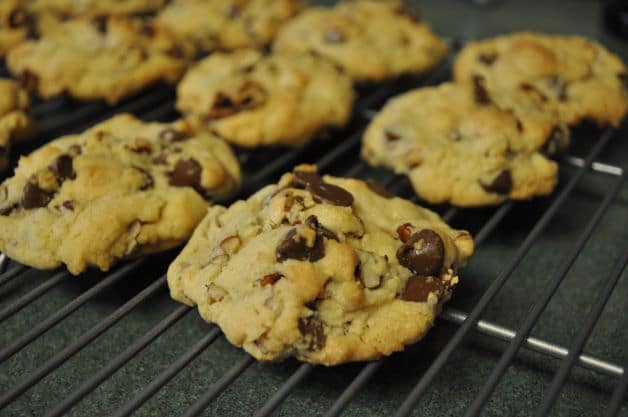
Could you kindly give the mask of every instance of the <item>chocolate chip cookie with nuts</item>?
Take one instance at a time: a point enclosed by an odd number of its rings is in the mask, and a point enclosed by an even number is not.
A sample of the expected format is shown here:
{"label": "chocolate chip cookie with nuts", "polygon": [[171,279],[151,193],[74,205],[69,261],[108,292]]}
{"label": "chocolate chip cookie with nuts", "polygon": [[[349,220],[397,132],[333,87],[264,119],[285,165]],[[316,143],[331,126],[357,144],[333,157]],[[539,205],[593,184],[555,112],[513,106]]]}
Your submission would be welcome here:
{"label": "chocolate chip cookie with nuts", "polygon": [[514,110],[504,110],[488,102],[468,83],[445,83],[438,86],[421,88],[392,98],[370,124],[363,138],[362,156],[373,166],[383,165],[408,176],[418,196],[431,203],[449,203],[459,206],[477,206],[495,204],[511,199],[525,199],[551,193],[557,182],[557,165],[543,154],[566,147],[568,140],[568,130],[555,114],[543,112],[522,103]]}
{"label": "chocolate chip cookie with nuts", "polygon": [[142,122],[129,115],[118,115],[79,134],[62,137],[21,158],[14,176],[0,185],[0,250],[17,261],[41,269],[53,269],[64,263],[72,274],[79,274],[91,265],[107,271],[118,260],[169,249],[185,241],[205,215],[211,200],[225,199],[233,195],[241,182],[238,162],[227,143],[208,132],[192,131],[186,122],[179,121],[168,124]]}
{"label": "chocolate chip cookie with nuts", "polygon": [[7,64],[10,71],[18,77],[24,86],[45,98],[67,93],[78,99],[103,99],[112,104],[129,95],[159,81],[174,83],[182,76],[189,63],[188,59],[193,53],[191,49],[178,46],[168,32],[160,28],[150,20],[118,16],[114,17],[81,18],[63,22],[46,31],[44,36],[37,40],[29,40],[12,49],[7,57]]}
{"label": "chocolate chip cookie with nuts", "polygon": [[338,65],[356,81],[366,82],[398,77],[402,75],[423,73],[437,64],[446,54],[447,48],[444,42],[434,34],[426,24],[421,22],[415,12],[407,7],[403,1],[358,0],[354,1],[341,2],[332,8],[314,7],[303,12],[280,29],[273,47],[275,51],[290,53],[304,53],[312,51],[330,60]]}
{"label": "chocolate chip cookie with nuts", "polygon": [[296,14],[302,7],[298,0],[174,0],[159,13],[157,19],[159,23],[171,31],[179,42],[194,45],[199,53],[205,53],[219,50],[223,51],[249,47],[254,48],[260,48],[270,43],[273,39],[279,27]]}
{"label": "chocolate chip cookie with nuts", "polygon": [[202,318],[219,326],[229,341],[260,360],[278,360],[289,357],[316,364],[333,365],[353,361],[373,360],[400,350],[424,336],[458,281],[457,271],[473,253],[473,240],[467,232],[450,228],[437,214],[384,192],[377,186],[358,180],[319,176],[314,167],[305,165],[285,174],[276,185],[267,186],[245,201],[239,201],[228,207],[213,206],[182,252],[169,268],[168,282],[172,298],[189,305],[197,305]]}
{"label": "chocolate chip cookie with nuts", "polygon": [[267,55],[251,48],[227,53],[214,53],[191,68],[178,86],[176,107],[195,124],[209,127],[230,142],[246,148],[268,145],[300,146],[318,132],[330,127],[342,127],[347,123],[351,115],[354,93],[351,80],[331,63],[319,57],[309,54],[295,56],[278,53]]}
{"label": "chocolate chip cookie with nuts", "polygon": [[517,33],[470,43],[459,53],[454,65],[455,81],[473,81],[484,89],[488,98],[501,106],[501,100],[512,94],[527,95],[548,111],[558,111],[562,120],[569,125],[574,125],[586,120],[592,121],[600,125],[618,125],[628,110],[628,71],[621,59],[596,42],[577,36],[563,36],[532,33]]}
{"label": "chocolate chip cookie with nuts", "polygon": [[75,17],[101,15],[101,16],[118,15],[146,14],[156,11],[166,3],[166,0],[109,0],[105,1],[101,0],[27,0],[27,7],[30,11],[39,14],[54,14],[62,16],[71,16]]}
{"label": "chocolate chip cookie with nuts", "polygon": [[15,81],[7,79],[0,79],[0,174],[7,168],[7,166],[11,144],[29,138],[34,134],[35,128],[34,120],[28,115],[29,97],[25,90],[21,89]]}

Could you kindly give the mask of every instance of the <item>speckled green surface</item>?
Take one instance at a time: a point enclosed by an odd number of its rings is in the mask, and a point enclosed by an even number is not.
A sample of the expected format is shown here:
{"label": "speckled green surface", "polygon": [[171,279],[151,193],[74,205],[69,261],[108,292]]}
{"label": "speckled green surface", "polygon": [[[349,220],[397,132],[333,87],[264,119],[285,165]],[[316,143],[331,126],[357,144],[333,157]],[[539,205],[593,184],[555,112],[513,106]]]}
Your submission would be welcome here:
{"label": "speckled green surface", "polygon": [[[461,0],[421,2],[422,14],[440,34],[476,38],[514,30],[533,29],[561,33],[578,33],[597,38],[627,59],[628,45],[604,33],[599,23],[599,3],[592,1],[500,1],[488,7],[478,7]],[[586,175],[553,221],[487,309],[483,317],[513,328],[519,325],[616,178],[592,173]],[[612,205],[536,325],[532,334],[554,342],[569,345],[616,261],[628,247],[628,187],[623,187],[620,196]],[[1,416],[41,416],[178,306],[162,290],[136,308],[125,318],[2,411]],[[0,393],[5,391],[78,337],[163,273],[171,255],[149,258],[148,267],[138,270],[93,300],[3,364],[0,368]],[[101,416],[110,415],[208,332],[209,327],[191,311],[70,411],[71,416]],[[474,334],[452,357],[414,411],[415,416],[461,416],[500,357],[506,344]],[[372,381],[355,398],[342,415],[365,417],[390,415],[458,327],[440,320],[424,341],[388,359]],[[551,201],[551,199],[517,205],[479,250],[462,274],[462,280],[450,304],[468,312],[507,262]],[[172,416],[179,415],[244,355],[220,337],[135,414],[139,416]],[[531,416],[560,363],[538,354],[522,350],[483,410],[486,416]],[[279,364],[254,363],[206,410],[205,416],[249,416],[271,396],[299,365],[289,361]],[[353,364],[334,368],[317,368],[287,399],[275,416],[321,416],[363,366]],[[624,274],[586,347],[586,352],[619,364],[628,362],[628,277]],[[575,369],[555,405],[553,416],[601,416],[616,380],[583,369]],[[96,274],[67,280],[0,326],[0,347],[6,345],[70,301],[100,278]],[[31,271],[0,288],[0,310],[51,276]],[[627,128],[623,129],[606,149],[600,159],[617,164],[628,162]],[[460,213],[452,224],[476,232],[492,211],[476,210]],[[576,154],[583,154],[596,141],[592,131],[577,134]],[[341,175],[351,160],[336,165],[333,171]],[[566,168],[561,175],[563,185],[574,171]],[[408,191],[403,184],[395,190],[401,194]],[[621,415],[628,416],[628,408],[624,407]]]}

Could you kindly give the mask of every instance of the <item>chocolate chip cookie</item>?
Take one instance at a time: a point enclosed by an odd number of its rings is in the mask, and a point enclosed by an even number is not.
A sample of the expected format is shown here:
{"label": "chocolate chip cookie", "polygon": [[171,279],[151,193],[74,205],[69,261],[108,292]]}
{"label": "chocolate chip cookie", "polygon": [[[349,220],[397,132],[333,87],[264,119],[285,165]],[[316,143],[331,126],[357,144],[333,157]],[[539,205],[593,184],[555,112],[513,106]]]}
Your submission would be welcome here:
{"label": "chocolate chip cookie", "polygon": [[217,50],[229,50],[247,47],[261,47],[270,43],[281,25],[299,11],[301,7],[297,0],[175,0],[158,14],[158,21],[170,30],[180,42],[194,44],[199,52],[209,52]]}
{"label": "chocolate chip cookie", "polygon": [[143,14],[157,11],[161,7],[166,3],[166,0],[61,0],[26,0],[26,4],[29,10],[39,14],[44,13],[49,13],[66,16],[122,15],[129,14]]}
{"label": "chocolate chip cookie", "polygon": [[29,98],[27,93],[22,89],[12,80],[4,79],[0,79],[0,173],[6,169],[11,143],[32,137],[34,130],[34,122],[29,116],[27,112],[29,105]]}
{"label": "chocolate chip cookie", "polygon": [[136,18],[118,17],[96,17],[70,20],[57,25],[38,40],[27,41],[11,50],[7,57],[8,67],[20,80],[24,86],[39,93],[42,97],[47,98],[66,92],[79,99],[103,99],[112,104],[126,96],[158,81],[173,83],[180,78],[188,65],[191,49],[181,49],[167,32],[148,20]]}
{"label": "chocolate chip cookie", "polygon": [[577,36],[559,36],[530,33],[517,33],[477,42],[470,42],[460,53],[455,62],[454,73],[456,80],[474,82],[485,91],[488,100],[495,100],[499,106],[499,94],[503,97],[510,93],[525,94],[549,111],[558,111],[562,119],[571,126],[587,119],[602,125],[608,124],[618,126],[628,108],[628,71],[620,59],[596,42]]}
{"label": "chocolate chip cookie", "polygon": [[285,25],[280,30],[273,48],[281,52],[302,53],[313,51],[329,59],[341,67],[356,81],[377,81],[412,73],[422,73],[431,68],[443,58],[447,49],[445,43],[434,34],[427,25],[421,22],[415,12],[407,7],[402,1],[385,1],[364,0],[343,2],[331,8],[315,7],[307,10]]}
{"label": "chocolate chip cookie", "polygon": [[459,206],[479,206],[499,203],[509,199],[524,199],[551,193],[557,181],[557,165],[542,154],[564,148],[568,142],[568,131],[555,115],[542,113],[523,105],[515,111],[502,109],[481,99],[471,84],[444,83],[439,86],[418,89],[391,99],[370,124],[363,138],[362,156],[372,165],[383,165],[408,176],[418,196],[431,203],[449,203]]}
{"label": "chocolate chip cookie", "polygon": [[277,185],[267,186],[245,201],[239,201],[228,208],[217,206],[212,207],[190,241],[168,270],[168,281],[172,298],[189,305],[197,305],[202,318],[219,326],[229,341],[261,360],[276,360],[292,356],[310,363],[332,365],[353,361],[372,360],[399,350],[423,337],[458,281],[456,269],[464,264],[473,252],[473,242],[468,232],[450,229],[435,213],[382,191],[381,187],[358,180],[319,176],[313,166],[298,166],[293,173],[284,174]]}
{"label": "chocolate chip cookie", "polygon": [[327,61],[309,54],[295,56],[280,54],[264,55],[257,50],[247,49],[226,53],[215,53],[199,63],[188,72],[178,86],[177,108],[197,124],[208,126],[230,142],[245,147],[254,147],[262,145],[280,145],[297,146],[304,143],[317,132],[327,127],[341,127],[349,120],[354,96],[351,79]]}
{"label": "chocolate chip cookie", "polygon": [[0,185],[0,251],[22,263],[41,269],[53,269],[64,263],[72,274],[78,274],[91,265],[107,271],[117,260],[168,249],[185,241],[205,215],[210,200],[227,198],[235,192],[240,182],[239,165],[227,143],[207,132],[192,132],[185,121],[168,124],[142,122],[129,115],[120,115],[99,124],[80,134],[63,137],[48,144],[20,160],[14,176]]}
{"label": "chocolate chip cookie", "polygon": [[35,23],[33,15],[22,5],[20,0],[2,0],[0,3],[0,57],[4,57],[11,48],[33,35],[35,28]]}

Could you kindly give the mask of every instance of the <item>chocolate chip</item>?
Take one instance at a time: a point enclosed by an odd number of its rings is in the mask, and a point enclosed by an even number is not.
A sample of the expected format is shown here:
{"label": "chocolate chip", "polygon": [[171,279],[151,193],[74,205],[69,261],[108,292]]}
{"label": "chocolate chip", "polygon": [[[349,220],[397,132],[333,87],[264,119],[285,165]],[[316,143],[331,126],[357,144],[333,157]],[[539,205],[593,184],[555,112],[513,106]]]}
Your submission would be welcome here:
{"label": "chocolate chip", "polygon": [[96,16],[92,18],[91,22],[95,27],[101,34],[105,34],[107,32],[108,20],[106,16]]}
{"label": "chocolate chip", "polygon": [[519,133],[523,133],[524,129],[524,127],[521,121],[522,120],[516,119],[516,128]]}
{"label": "chocolate chip", "polygon": [[208,116],[212,119],[218,119],[230,116],[238,112],[235,102],[228,96],[222,92],[218,92],[215,99]]}
{"label": "chocolate chip", "polygon": [[159,165],[163,165],[167,164],[167,155],[164,153],[160,153],[157,157],[153,158],[152,162],[155,164]]}
{"label": "chocolate chip", "polygon": [[171,127],[164,128],[159,134],[159,138],[163,141],[169,143],[182,141],[188,138],[188,136],[182,132],[175,129]]}
{"label": "chocolate chip", "polygon": [[623,87],[627,92],[628,90],[628,72],[622,72],[624,73],[619,73],[617,76],[621,83]]}
{"label": "chocolate chip", "polygon": [[344,32],[341,29],[337,27],[331,27],[326,30],[324,34],[324,40],[328,43],[332,43],[336,44],[340,43],[344,43],[346,39]]}
{"label": "chocolate chip", "polygon": [[413,225],[409,223],[405,223],[405,224],[400,225],[396,230],[398,236],[400,240],[404,243],[405,243],[411,238],[412,234]]}
{"label": "chocolate chip", "polygon": [[152,152],[152,147],[150,144],[146,143],[142,143],[142,144],[135,145],[128,148],[130,151],[136,153],[141,154],[145,154],[150,155]]}
{"label": "chocolate chip", "polygon": [[137,166],[133,166],[133,168],[142,174],[143,178],[143,184],[139,187],[140,191],[145,191],[153,188],[154,186],[154,179],[152,175],[146,170],[142,168]]}
{"label": "chocolate chip", "polygon": [[529,83],[520,83],[519,88],[525,92],[530,93],[536,94],[542,102],[547,102],[548,99],[547,96],[540,91],[533,85]]}
{"label": "chocolate chip", "polygon": [[326,340],[323,324],[319,319],[314,316],[309,316],[311,317],[300,318],[298,322],[298,327],[300,332],[304,338],[310,350],[318,350],[325,346]]}
{"label": "chocolate chip", "polygon": [[564,149],[568,145],[569,139],[569,135],[566,130],[557,126],[552,129],[547,140],[543,146],[542,151],[544,153],[547,155],[552,155]]}
{"label": "chocolate chip", "polygon": [[9,216],[14,210],[18,208],[18,205],[16,204],[6,207],[2,208],[0,208],[0,216]]}
{"label": "chocolate chip", "polygon": [[301,189],[305,189],[309,184],[323,182],[322,178],[315,172],[299,171],[294,171],[294,176],[292,185],[296,188]]}
{"label": "chocolate chip", "polygon": [[318,219],[315,215],[311,215],[305,220],[305,224],[309,227],[314,230],[320,235],[328,239],[332,239],[338,241],[340,240],[337,235],[332,231],[328,229],[318,223]]}
{"label": "chocolate chip", "polygon": [[278,273],[274,273],[265,276],[259,280],[261,286],[264,287],[269,285],[273,285],[282,278],[284,277],[282,274]]}
{"label": "chocolate chip", "polygon": [[141,34],[150,37],[154,37],[156,33],[156,31],[153,25],[149,23],[144,23],[141,28],[140,31]]}
{"label": "chocolate chip", "polygon": [[384,187],[376,182],[372,180],[367,180],[366,183],[367,187],[372,191],[380,196],[385,198],[387,199],[391,199],[395,197],[395,195],[389,191]]}
{"label": "chocolate chip", "polygon": [[27,11],[23,9],[18,7],[12,11],[9,15],[8,19],[8,23],[10,28],[18,28],[24,26],[32,26],[33,21],[31,15],[27,13]]}
{"label": "chocolate chip", "polygon": [[202,167],[195,159],[189,158],[191,159],[182,159],[178,161],[173,172],[172,173],[170,179],[169,184],[173,186],[185,186],[196,187],[200,186]]}
{"label": "chocolate chip", "polygon": [[548,84],[549,88],[550,88],[556,92],[556,97],[561,101],[567,101],[568,98],[567,93],[567,81],[558,76],[551,76],[548,80]]}
{"label": "chocolate chip", "polygon": [[[442,240],[437,233],[429,229],[425,229],[413,234],[397,251],[396,255],[400,264],[416,274],[427,276],[437,275],[440,271],[443,265],[444,257],[444,245]],[[417,249],[414,244],[421,244]]]}
{"label": "chocolate chip", "polygon": [[293,259],[302,261],[307,260],[314,263],[324,257],[324,243],[322,237],[317,233],[313,247],[308,247],[304,238],[298,234],[296,229],[291,229],[279,244],[276,249],[276,258],[278,262],[283,262],[289,259]]}
{"label": "chocolate chip", "polygon": [[26,209],[33,209],[37,208],[46,207],[52,199],[52,194],[45,191],[41,189],[38,185],[28,181],[23,189],[23,193],[21,201],[21,206]]}
{"label": "chocolate chip", "polygon": [[398,141],[401,137],[401,135],[395,133],[388,130],[385,130],[384,133],[385,137],[388,142],[394,142]]}
{"label": "chocolate chip", "polygon": [[314,200],[319,203],[327,203],[339,206],[351,206],[354,200],[353,195],[344,189],[340,187],[324,182],[310,184],[307,189],[312,195]]}
{"label": "chocolate chip", "polygon": [[18,79],[18,84],[23,88],[29,91],[37,90],[39,80],[37,75],[28,69],[25,69],[19,74]]}
{"label": "chocolate chip", "polygon": [[474,96],[476,102],[481,105],[491,104],[491,99],[485,87],[485,78],[479,75],[474,75],[472,79],[473,79]]}
{"label": "chocolate chip", "polygon": [[401,299],[406,301],[423,302],[427,301],[430,293],[435,293],[440,298],[444,291],[444,286],[441,281],[441,280],[435,277],[427,277],[419,275],[414,275],[409,278],[402,294],[401,295]]}
{"label": "chocolate chip", "polygon": [[486,53],[481,53],[478,55],[478,59],[481,63],[485,65],[490,66],[496,61],[497,57],[497,53],[488,53],[484,52]]}
{"label": "chocolate chip", "polygon": [[67,200],[62,203],[62,205],[63,207],[71,211],[74,211],[74,202],[70,200]]}
{"label": "chocolate chip", "polygon": [[481,187],[488,192],[506,195],[511,191],[512,187],[512,178],[510,170],[503,170],[490,184],[486,184],[481,181],[480,182]]}
{"label": "chocolate chip", "polygon": [[60,184],[61,183],[68,179],[72,180],[76,178],[76,174],[73,167],[73,161],[71,157],[66,154],[62,154],[48,167],[50,171],[54,174]]}

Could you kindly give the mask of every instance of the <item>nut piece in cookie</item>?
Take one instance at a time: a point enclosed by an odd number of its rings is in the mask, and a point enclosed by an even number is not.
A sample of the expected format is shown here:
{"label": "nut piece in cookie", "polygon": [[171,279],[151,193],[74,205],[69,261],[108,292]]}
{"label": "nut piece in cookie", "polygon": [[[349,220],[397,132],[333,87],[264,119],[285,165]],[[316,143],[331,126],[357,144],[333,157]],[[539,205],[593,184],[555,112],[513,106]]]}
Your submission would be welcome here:
{"label": "nut piece in cookie", "polygon": [[27,41],[12,49],[7,57],[7,64],[10,70],[20,81],[25,88],[38,92],[44,99],[65,93],[79,99],[103,99],[112,104],[129,95],[159,81],[174,83],[183,75],[193,51],[177,45],[169,33],[159,27],[151,20],[136,18],[99,16],[91,18],[80,18],[60,23],[46,31],[40,39]]}
{"label": "nut piece in cookie", "polygon": [[189,305],[196,305],[204,319],[219,326],[231,343],[244,349],[259,360],[277,360],[289,357],[316,364],[332,365],[354,361],[373,360],[400,350],[424,336],[458,281],[457,269],[464,265],[473,252],[473,242],[468,232],[452,229],[434,213],[402,199],[374,191],[379,188],[359,180],[320,176],[314,166],[302,165],[282,177],[277,185],[267,186],[246,200],[237,202],[228,208],[213,206],[182,252],[169,268],[168,281],[172,298]]}
{"label": "nut piece in cookie", "polygon": [[444,42],[433,33],[403,1],[396,0],[390,1],[364,0],[341,2],[332,8],[318,7],[309,8],[281,28],[273,46],[274,51],[299,54],[313,52],[334,62],[356,81],[369,82],[398,77],[407,74],[417,74],[425,72],[437,64],[445,56],[447,48]]}
{"label": "nut piece in cookie", "polygon": [[263,47],[271,42],[282,24],[295,15],[302,8],[298,0],[175,0],[158,13],[157,21],[172,32],[178,42],[194,45],[199,53],[205,53],[220,50],[230,50],[250,47],[255,48]]}
{"label": "nut piece in cookie", "polygon": [[15,81],[6,79],[0,79],[0,174],[7,168],[10,149],[12,143],[28,139],[34,134],[34,122],[28,114],[29,98],[25,90],[21,89]]}
{"label": "nut piece in cookie", "polygon": [[279,53],[266,56],[256,50],[247,49],[228,53],[215,53],[195,65],[184,77],[177,89],[177,108],[196,124],[207,126],[229,141],[243,147],[254,147],[264,145],[300,146],[318,132],[329,127],[342,127],[350,118],[354,95],[351,80],[326,60],[309,54],[294,56]]}
{"label": "nut piece in cookie", "polygon": [[373,166],[383,165],[408,176],[418,196],[432,203],[449,203],[460,206],[480,206],[500,203],[508,199],[526,199],[551,193],[557,181],[557,165],[543,154],[560,150],[568,144],[568,129],[560,121],[557,115],[536,108],[526,101],[511,101],[508,111],[484,100],[483,94],[478,95],[477,83],[445,83],[435,87],[420,88],[391,99],[369,125],[363,139],[362,157]]}
{"label": "nut piece in cookie", "polygon": [[501,107],[505,101],[524,96],[548,112],[558,112],[562,121],[570,126],[588,119],[602,125],[618,125],[628,110],[628,70],[619,57],[611,53],[598,43],[579,36],[562,36],[531,33],[516,33],[470,43],[459,53],[454,65],[454,74],[456,81],[480,80],[488,96]]}
{"label": "nut piece in cookie", "polygon": [[208,132],[191,130],[187,122],[179,121],[168,124],[142,122],[129,115],[118,115],[79,134],[62,137],[21,158],[14,175],[0,185],[0,250],[19,262],[41,269],[53,269],[64,263],[72,274],[79,274],[91,265],[107,271],[118,260],[166,250],[184,242],[204,216],[211,201],[230,198],[240,185],[240,166],[227,143]]}

